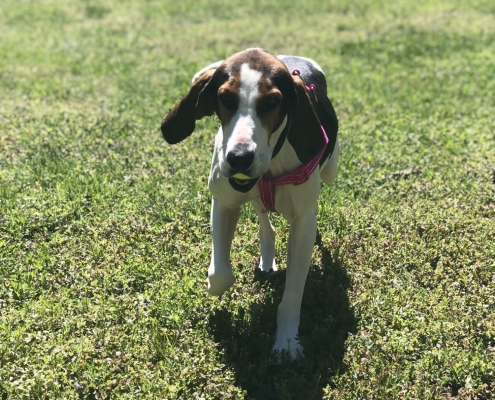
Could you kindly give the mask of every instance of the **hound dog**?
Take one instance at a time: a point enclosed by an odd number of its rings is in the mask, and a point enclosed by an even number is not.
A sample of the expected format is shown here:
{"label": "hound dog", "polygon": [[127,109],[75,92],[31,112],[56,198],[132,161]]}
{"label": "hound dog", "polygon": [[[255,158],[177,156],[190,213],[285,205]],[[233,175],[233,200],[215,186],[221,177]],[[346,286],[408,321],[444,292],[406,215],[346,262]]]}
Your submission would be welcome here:
{"label": "hound dog", "polygon": [[278,307],[276,336],[273,352],[287,352],[293,359],[304,356],[298,337],[301,303],[316,236],[318,200],[320,181],[329,184],[336,178],[339,147],[337,139],[338,123],[334,109],[327,95],[326,81],[321,68],[312,59],[290,56],[275,56],[261,49],[253,48],[235,54],[223,61],[219,61],[204,68],[195,75],[189,93],[162,119],[161,130],[166,141],[174,145],[189,136],[195,130],[195,121],[215,113],[221,124],[215,139],[212,163],[208,182],[212,197],[211,215],[212,249],[211,262],[208,270],[207,291],[212,295],[220,296],[236,282],[230,262],[231,244],[242,205],[250,201],[259,217],[261,250],[259,269],[268,272],[277,269],[275,262],[275,231],[269,220],[268,211],[279,211],[290,224],[286,285],[282,300]]}

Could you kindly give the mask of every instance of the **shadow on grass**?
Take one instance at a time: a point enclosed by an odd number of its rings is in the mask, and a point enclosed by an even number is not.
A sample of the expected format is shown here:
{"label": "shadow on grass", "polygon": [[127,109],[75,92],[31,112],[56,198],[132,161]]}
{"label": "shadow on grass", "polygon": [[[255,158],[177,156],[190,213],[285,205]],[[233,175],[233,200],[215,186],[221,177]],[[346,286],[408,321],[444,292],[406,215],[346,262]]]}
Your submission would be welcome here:
{"label": "shadow on grass", "polygon": [[345,366],[343,362],[345,341],[349,332],[355,332],[356,322],[346,292],[350,285],[350,281],[340,262],[337,251],[333,255],[322,243],[318,234],[317,244],[322,253],[322,264],[311,267],[306,283],[302,306],[300,328],[300,339],[305,351],[305,359],[295,362],[284,360],[281,365],[275,365],[270,352],[275,336],[277,307],[281,300],[285,284],[285,270],[270,274],[255,270],[254,279],[264,288],[265,298],[251,305],[249,309],[240,308],[235,311],[217,310],[210,320],[210,327],[215,339],[225,350],[225,363],[235,371],[236,384],[247,392],[247,398],[260,400],[271,399],[321,399],[324,387],[331,383],[331,379],[338,371],[343,372]]}

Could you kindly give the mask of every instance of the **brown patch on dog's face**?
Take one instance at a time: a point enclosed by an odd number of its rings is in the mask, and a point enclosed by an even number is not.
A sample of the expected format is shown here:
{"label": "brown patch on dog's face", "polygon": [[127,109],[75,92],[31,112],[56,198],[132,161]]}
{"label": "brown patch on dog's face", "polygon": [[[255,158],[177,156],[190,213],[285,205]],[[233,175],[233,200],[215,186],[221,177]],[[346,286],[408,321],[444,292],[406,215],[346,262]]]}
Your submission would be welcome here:
{"label": "brown patch on dog's face", "polygon": [[240,81],[237,77],[231,76],[228,81],[221,85],[217,91],[217,107],[216,111],[218,116],[221,121],[223,126],[227,126],[230,122],[233,117],[236,113],[238,109],[239,103],[239,91]]}
{"label": "brown patch on dog's face", "polygon": [[251,60],[249,63],[250,68],[260,71],[262,75],[258,86],[259,93],[256,108],[257,114],[266,130],[270,135],[279,128],[287,114],[291,111],[297,101],[297,95],[292,77],[284,63],[279,59],[273,55],[263,51],[254,49],[249,52],[258,53],[256,57],[249,56]]}
{"label": "brown patch on dog's face", "polygon": [[219,86],[216,95],[216,106],[215,110],[223,126],[227,126],[237,112],[239,104],[240,70],[243,64],[247,64],[249,68],[261,72],[261,77],[258,87],[258,98],[256,102],[256,113],[267,133],[269,140],[272,133],[278,129],[286,116],[297,101],[297,95],[292,78],[284,63],[276,57],[260,49],[251,49],[233,55],[227,59],[219,67],[215,75],[224,76],[224,83]]}
{"label": "brown patch on dog's face", "polygon": [[282,92],[269,81],[267,82],[260,82],[260,87],[259,96],[256,103],[256,113],[266,131],[270,134],[274,132],[282,123],[285,116],[280,113],[280,110],[283,98]]}

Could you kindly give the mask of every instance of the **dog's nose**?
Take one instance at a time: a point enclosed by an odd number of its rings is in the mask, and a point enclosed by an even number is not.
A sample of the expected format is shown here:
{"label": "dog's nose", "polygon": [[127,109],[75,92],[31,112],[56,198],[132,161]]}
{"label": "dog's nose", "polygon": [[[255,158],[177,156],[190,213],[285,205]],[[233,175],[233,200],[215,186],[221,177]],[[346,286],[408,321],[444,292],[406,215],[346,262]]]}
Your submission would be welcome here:
{"label": "dog's nose", "polygon": [[249,151],[244,148],[237,147],[230,151],[227,155],[227,160],[230,166],[233,170],[240,171],[247,171],[252,164],[254,160],[254,151]]}

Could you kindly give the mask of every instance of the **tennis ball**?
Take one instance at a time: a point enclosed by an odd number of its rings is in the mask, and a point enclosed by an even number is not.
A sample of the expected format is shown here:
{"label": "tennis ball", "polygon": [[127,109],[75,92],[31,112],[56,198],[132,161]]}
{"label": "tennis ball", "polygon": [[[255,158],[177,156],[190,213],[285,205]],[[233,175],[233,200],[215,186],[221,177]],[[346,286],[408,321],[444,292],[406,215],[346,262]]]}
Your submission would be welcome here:
{"label": "tennis ball", "polygon": [[252,178],[246,175],[241,173],[238,173],[232,176],[232,177],[236,179],[243,180],[248,180],[252,179]]}

